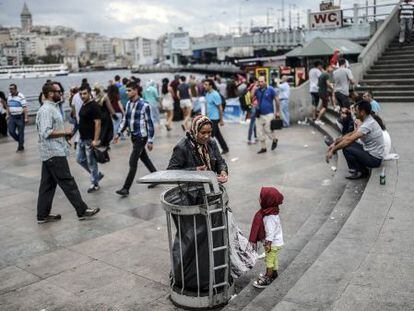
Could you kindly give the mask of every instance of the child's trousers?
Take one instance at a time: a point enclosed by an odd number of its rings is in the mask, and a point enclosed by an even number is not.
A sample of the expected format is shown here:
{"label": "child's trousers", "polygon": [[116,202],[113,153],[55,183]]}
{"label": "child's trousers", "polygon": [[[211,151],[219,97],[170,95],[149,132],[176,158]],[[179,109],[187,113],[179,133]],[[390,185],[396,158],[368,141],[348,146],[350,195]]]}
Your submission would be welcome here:
{"label": "child's trousers", "polygon": [[266,252],[265,257],[266,268],[268,269],[272,269],[275,271],[277,271],[279,267],[278,257],[278,253],[279,253],[282,247],[276,246],[272,246],[270,252]]}

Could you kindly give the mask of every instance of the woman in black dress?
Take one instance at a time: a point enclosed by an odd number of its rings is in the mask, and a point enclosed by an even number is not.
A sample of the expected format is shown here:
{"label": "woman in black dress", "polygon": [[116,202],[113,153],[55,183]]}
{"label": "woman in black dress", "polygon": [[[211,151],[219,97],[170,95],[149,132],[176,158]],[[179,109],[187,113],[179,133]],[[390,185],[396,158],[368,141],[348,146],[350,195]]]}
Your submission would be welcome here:
{"label": "woman in black dress", "polygon": [[112,117],[115,116],[116,118],[115,112],[112,106],[108,97],[104,92],[101,86],[95,83],[94,89],[96,102],[101,106],[101,116],[102,120],[101,125],[100,139],[102,147],[109,147],[110,144],[113,138],[114,130],[113,126]]}

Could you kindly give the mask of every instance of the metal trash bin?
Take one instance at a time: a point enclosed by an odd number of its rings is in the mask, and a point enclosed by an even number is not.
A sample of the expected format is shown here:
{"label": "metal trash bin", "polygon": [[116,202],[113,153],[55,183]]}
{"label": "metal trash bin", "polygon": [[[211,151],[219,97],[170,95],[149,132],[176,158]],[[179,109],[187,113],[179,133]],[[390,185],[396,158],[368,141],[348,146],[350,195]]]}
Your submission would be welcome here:
{"label": "metal trash bin", "polygon": [[170,297],[174,304],[184,308],[199,309],[213,308],[227,304],[234,291],[234,285],[231,277],[227,212],[228,197],[224,188],[218,184],[216,175],[212,172],[180,171],[171,170],[152,173],[139,179],[139,183],[175,184],[179,185],[161,193],[161,203],[166,213],[171,265],[170,284]]}

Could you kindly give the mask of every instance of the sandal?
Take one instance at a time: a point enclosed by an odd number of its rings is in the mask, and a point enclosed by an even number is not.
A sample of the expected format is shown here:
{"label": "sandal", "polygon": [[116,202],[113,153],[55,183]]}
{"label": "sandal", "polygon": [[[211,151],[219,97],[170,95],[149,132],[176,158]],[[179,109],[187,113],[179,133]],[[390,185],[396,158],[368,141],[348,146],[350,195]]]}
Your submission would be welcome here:
{"label": "sandal", "polygon": [[254,280],[253,285],[254,287],[262,289],[267,287],[268,286],[272,283],[273,279],[267,276],[263,276],[265,277],[259,277],[255,282]]}

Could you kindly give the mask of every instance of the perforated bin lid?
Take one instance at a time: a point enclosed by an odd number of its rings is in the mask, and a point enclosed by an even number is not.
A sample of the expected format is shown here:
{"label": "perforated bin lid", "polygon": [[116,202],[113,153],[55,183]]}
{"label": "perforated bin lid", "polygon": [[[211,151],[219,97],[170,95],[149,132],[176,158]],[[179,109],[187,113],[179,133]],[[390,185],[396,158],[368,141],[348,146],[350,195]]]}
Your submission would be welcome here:
{"label": "perforated bin lid", "polygon": [[146,183],[169,184],[175,184],[194,183],[209,184],[213,188],[213,192],[217,193],[220,191],[218,182],[217,177],[215,173],[211,171],[196,171],[174,170],[168,170],[164,171],[158,171],[145,176],[139,179],[137,183]]}

